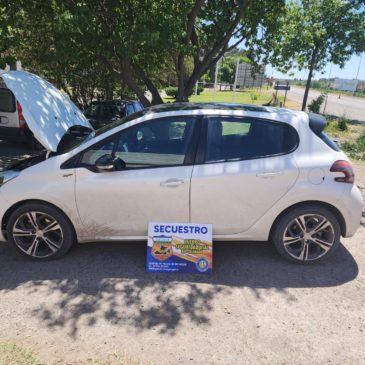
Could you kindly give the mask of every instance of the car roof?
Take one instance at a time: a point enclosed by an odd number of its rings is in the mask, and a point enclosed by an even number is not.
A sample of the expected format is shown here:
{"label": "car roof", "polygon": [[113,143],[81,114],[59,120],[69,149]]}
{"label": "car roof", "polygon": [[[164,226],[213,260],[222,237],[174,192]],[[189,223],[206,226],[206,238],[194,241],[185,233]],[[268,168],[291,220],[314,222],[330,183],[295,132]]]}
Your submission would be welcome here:
{"label": "car roof", "polygon": [[302,113],[283,108],[271,107],[256,105],[247,104],[229,103],[201,103],[181,102],[178,103],[170,103],[153,106],[145,109],[140,112],[143,115],[151,113],[161,113],[168,112],[189,111],[202,110],[237,111],[241,111],[263,113],[272,113],[282,115],[286,115],[290,114],[294,116]]}
{"label": "car roof", "polygon": [[104,100],[94,101],[90,103],[93,104],[111,104],[128,103],[136,103],[139,101],[133,100],[126,100],[122,99],[120,100]]}

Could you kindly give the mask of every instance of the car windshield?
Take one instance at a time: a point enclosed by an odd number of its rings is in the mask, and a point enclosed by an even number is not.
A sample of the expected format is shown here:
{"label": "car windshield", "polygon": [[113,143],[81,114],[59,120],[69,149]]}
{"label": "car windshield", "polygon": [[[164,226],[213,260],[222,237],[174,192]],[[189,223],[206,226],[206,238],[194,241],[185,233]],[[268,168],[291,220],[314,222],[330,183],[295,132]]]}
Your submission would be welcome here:
{"label": "car windshield", "polygon": [[117,115],[121,115],[122,110],[122,106],[114,103],[93,103],[85,110],[85,115],[96,118],[104,118],[113,117]]}
{"label": "car windshield", "polygon": [[95,137],[100,135],[127,122],[140,117],[144,114],[143,111],[140,111],[109,124],[95,131],[90,132],[90,130],[86,131],[85,129],[81,134],[79,130],[76,134],[72,133],[74,138],[67,138],[61,147],[61,141],[57,153],[59,154],[69,152],[74,149],[89,141]]}
{"label": "car windshield", "polygon": [[130,121],[138,118],[145,114],[144,113],[143,111],[139,111],[139,112],[134,113],[125,117],[121,119],[108,124],[101,128],[95,131],[95,136],[98,136],[118,126]]}

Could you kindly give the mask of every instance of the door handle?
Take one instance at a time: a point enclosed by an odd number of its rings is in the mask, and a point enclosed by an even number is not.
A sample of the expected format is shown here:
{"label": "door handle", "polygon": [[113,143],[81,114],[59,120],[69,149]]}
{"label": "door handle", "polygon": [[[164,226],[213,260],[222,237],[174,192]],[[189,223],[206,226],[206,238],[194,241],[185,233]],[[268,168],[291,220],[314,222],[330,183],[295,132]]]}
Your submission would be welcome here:
{"label": "door handle", "polygon": [[184,184],[184,180],[179,179],[175,178],[170,178],[172,179],[168,179],[165,181],[160,183],[160,186],[167,187],[176,187],[181,185]]}
{"label": "door handle", "polygon": [[276,171],[274,172],[269,172],[257,173],[256,176],[262,178],[270,178],[282,175],[283,173],[283,171]]}

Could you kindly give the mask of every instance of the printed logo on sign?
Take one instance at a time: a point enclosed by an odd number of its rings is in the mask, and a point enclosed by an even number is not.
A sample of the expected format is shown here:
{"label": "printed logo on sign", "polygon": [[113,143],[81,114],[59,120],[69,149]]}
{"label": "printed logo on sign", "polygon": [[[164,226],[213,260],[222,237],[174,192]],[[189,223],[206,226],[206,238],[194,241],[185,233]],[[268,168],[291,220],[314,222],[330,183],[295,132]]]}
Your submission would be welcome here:
{"label": "printed logo on sign", "polygon": [[200,258],[196,263],[196,265],[197,269],[201,272],[204,272],[208,270],[209,268],[209,264],[208,260],[204,258]]}
{"label": "printed logo on sign", "polygon": [[152,253],[153,257],[154,257],[160,261],[162,261],[166,260],[172,256],[172,239],[171,237],[163,236],[154,236],[152,240],[153,240]]}

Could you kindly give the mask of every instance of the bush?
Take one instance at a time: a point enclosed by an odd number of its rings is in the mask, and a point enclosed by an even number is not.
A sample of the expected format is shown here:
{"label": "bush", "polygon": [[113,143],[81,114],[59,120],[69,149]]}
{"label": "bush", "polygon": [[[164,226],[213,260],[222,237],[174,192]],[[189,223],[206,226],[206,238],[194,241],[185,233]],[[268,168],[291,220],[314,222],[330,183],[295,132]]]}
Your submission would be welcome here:
{"label": "bush", "polygon": [[356,143],[349,142],[345,142],[341,144],[341,148],[348,154],[350,158],[361,160],[365,160],[365,134],[364,134],[357,138],[358,139],[354,142]]}
{"label": "bush", "polygon": [[198,96],[199,95],[204,91],[204,87],[202,85],[198,85],[197,92]]}
{"label": "bush", "polygon": [[250,95],[251,100],[254,101],[258,99],[258,97],[257,93],[253,92],[251,92]]}
{"label": "bush", "polygon": [[337,122],[338,126],[338,129],[341,131],[347,131],[348,129],[348,120],[344,117],[340,117],[342,118],[339,118]]}
{"label": "bush", "polygon": [[178,88],[176,87],[167,87],[166,86],[165,91],[167,95],[176,99],[178,94]]}
{"label": "bush", "polygon": [[317,115],[320,111],[320,109],[325,99],[325,95],[323,94],[322,94],[317,98],[312,100],[312,101],[308,106],[308,110],[313,113],[317,113]]}
{"label": "bush", "polygon": [[[167,95],[167,96],[172,97],[176,99],[178,95],[178,87],[169,86],[171,87],[165,87],[165,91]],[[204,90],[203,86],[198,86],[197,92],[198,96],[201,92],[205,91]],[[194,92],[195,94],[195,87],[194,86],[192,93],[188,96],[190,97]]]}

